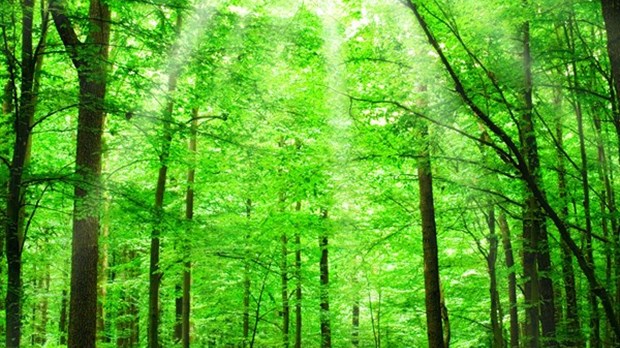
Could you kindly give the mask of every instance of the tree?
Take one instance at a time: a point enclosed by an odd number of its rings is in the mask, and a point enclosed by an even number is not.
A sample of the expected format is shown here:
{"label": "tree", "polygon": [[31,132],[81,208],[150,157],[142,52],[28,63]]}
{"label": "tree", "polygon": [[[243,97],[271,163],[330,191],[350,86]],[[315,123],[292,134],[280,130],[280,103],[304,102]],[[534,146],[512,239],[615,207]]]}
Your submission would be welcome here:
{"label": "tree", "polygon": [[100,185],[102,146],[102,135],[105,115],[104,104],[106,92],[107,63],[110,34],[110,10],[107,4],[97,0],[89,1],[89,27],[85,42],[80,41],[62,3],[57,0],[51,0],[50,7],[56,28],[78,74],[79,86],[79,101],[76,167],[75,202],[73,216],[73,230],[70,305],[68,347],[95,347],[96,342],[97,273],[98,263],[99,211],[101,196]]}

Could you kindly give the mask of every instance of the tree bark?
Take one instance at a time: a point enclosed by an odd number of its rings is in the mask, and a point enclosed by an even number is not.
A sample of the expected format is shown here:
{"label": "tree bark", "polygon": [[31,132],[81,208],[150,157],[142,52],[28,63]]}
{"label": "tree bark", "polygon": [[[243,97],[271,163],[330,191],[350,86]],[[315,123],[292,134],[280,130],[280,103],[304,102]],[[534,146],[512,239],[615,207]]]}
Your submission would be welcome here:
{"label": "tree bark", "polygon": [[[191,246],[189,242],[191,238],[191,224],[188,237],[186,235],[184,251],[185,256],[183,272],[181,323],[182,329],[181,342],[183,348],[189,348],[190,344],[190,325],[191,279],[191,271],[190,250]],[[190,132],[190,138],[188,148],[191,158],[190,168],[188,170],[187,181],[188,185],[186,195],[186,220],[191,223],[193,221],[194,209],[195,159],[197,148],[198,108],[192,109],[192,120]]]}
{"label": "tree bark", "polygon": [[353,347],[359,347],[359,319],[360,313],[359,300],[355,300],[352,307],[352,335],[351,342]]}
{"label": "tree bark", "polygon": [[68,300],[67,302],[68,295],[67,290],[63,289],[62,291],[61,298],[59,325],[58,329],[59,331],[59,344],[64,347],[67,343],[67,312]]}
{"label": "tree bark", "polygon": [[[560,241],[562,264],[562,271],[566,303],[566,325],[567,339],[561,343],[568,347],[581,347],[584,343],[582,339],[579,317],[578,313],[577,296],[572,258],[570,251],[564,241]],[[568,218],[568,196],[567,192],[565,160],[562,151],[559,150],[563,148],[563,134],[562,115],[557,115],[556,132],[557,145],[558,181],[558,189],[561,205],[560,212],[562,219]],[[559,112],[561,109],[561,93],[557,91],[554,103]]]}
{"label": "tree bark", "polygon": [[[33,43],[33,26],[34,0],[23,0],[22,5],[22,29],[20,97],[15,104],[11,102],[15,94],[8,97],[3,104],[3,112],[15,111],[15,141],[13,145],[13,155],[9,170],[9,179],[7,193],[7,202],[5,240],[8,270],[7,275],[7,291],[5,303],[6,315],[6,347],[19,347],[21,338],[23,290],[22,273],[22,253],[25,232],[24,228],[26,188],[23,184],[23,175],[30,162],[32,138],[32,126],[36,108],[39,85],[39,80],[47,35],[47,11],[42,9],[42,22],[40,39],[36,48]],[[7,92],[16,93],[18,81],[15,72],[16,68],[13,63],[8,63],[10,80],[7,84]]]}
{"label": "tree bark", "polygon": [[[438,255],[437,234],[435,219],[431,165],[429,149],[426,143],[420,154],[417,171],[420,195],[419,207],[421,211],[423,243],[424,267],[425,297],[428,345],[431,347],[444,347],[441,311]],[[422,138],[427,139],[429,133],[424,125],[422,131]]]}
{"label": "tree bark", "polygon": [[[295,263],[294,265],[296,282],[295,295],[295,348],[302,348],[302,289],[301,266],[301,232],[298,226],[295,232],[295,238],[294,242],[295,246]],[[295,210],[298,214],[301,209],[301,201],[296,202]]]}
{"label": "tree bark", "polygon": [[280,271],[281,285],[282,317],[282,338],[283,348],[288,348],[289,346],[290,313],[289,295],[288,286],[288,264],[287,260],[288,254],[288,238],[285,230],[283,231],[280,238],[281,246],[281,254]]}
{"label": "tree bark", "polygon": [[79,83],[79,102],[76,163],[76,173],[80,181],[75,186],[75,199],[73,219],[73,233],[68,347],[73,348],[95,348],[96,340],[97,283],[99,253],[98,248],[99,226],[99,206],[101,199],[99,184],[101,174],[102,140],[105,113],[104,102],[106,91],[108,48],[110,36],[110,11],[107,5],[99,0],[91,0],[89,10],[90,29],[84,43],[80,42],[68,17],[58,0],[51,0],[50,7],[56,28],[66,49],[69,54],[78,73]]}
{"label": "tree bark", "polygon": [[495,211],[494,207],[492,204],[488,212],[487,222],[489,229],[489,234],[487,238],[489,245],[489,251],[487,257],[487,268],[490,279],[490,287],[489,287],[491,303],[490,313],[491,325],[493,336],[493,347],[501,348],[504,346],[503,329],[501,324],[500,309],[499,294],[497,288],[496,265],[498,246],[498,240],[496,232]]}
{"label": "tree bark", "polygon": [[500,213],[498,220],[499,222],[500,230],[502,234],[502,242],[504,250],[506,267],[509,271],[508,276],[508,289],[509,305],[510,327],[510,348],[519,348],[519,322],[518,317],[516,275],[514,269],[514,259],[509,227],[504,213]]}
{"label": "tree bark", "polygon": [[[163,207],[166,185],[170,148],[172,140],[172,133],[171,124],[173,121],[174,100],[172,94],[176,91],[177,81],[181,71],[180,66],[175,62],[178,45],[176,42],[171,51],[167,90],[168,94],[168,100],[163,115],[162,125],[163,129],[162,147],[159,156],[160,165],[156,187],[154,208],[155,212],[154,221],[154,226],[151,234],[150,253],[149,282],[149,292],[148,325],[147,336],[148,348],[160,348],[159,335],[160,313],[160,290],[162,275],[159,264],[160,260],[160,245],[161,227],[163,216]],[[182,24],[182,17],[178,12],[175,30],[178,38]]]}
{"label": "tree bark", "polygon": [[250,328],[250,303],[251,289],[250,266],[250,244],[249,246],[250,238],[250,233],[249,229],[252,209],[252,200],[248,198],[246,201],[246,216],[248,220],[248,231],[246,231],[245,240],[245,249],[246,247],[244,265],[244,276],[243,313],[243,348],[247,347],[250,342],[249,334]]}
{"label": "tree bark", "polygon": [[320,264],[320,317],[321,339],[321,348],[331,348],[332,344],[330,314],[329,289],[329,271],[328,248],[329,243],[328,238],[327,225],[328,213],[327,209],[322,208],[321,213],[321,217],[323,221],[322,231],[319,237],[319,245],[321,253]]}

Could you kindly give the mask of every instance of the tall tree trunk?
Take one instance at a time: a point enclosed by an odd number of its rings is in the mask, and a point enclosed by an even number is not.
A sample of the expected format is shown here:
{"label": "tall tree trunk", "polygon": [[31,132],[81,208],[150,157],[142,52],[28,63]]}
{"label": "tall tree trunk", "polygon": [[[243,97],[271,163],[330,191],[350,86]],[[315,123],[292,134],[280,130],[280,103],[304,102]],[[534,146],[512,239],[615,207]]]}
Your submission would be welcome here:
{"label": "tall tree trunk", "polygon": [[67,290],[63,289],[61,295],[61,304],[60,309],[59,328],[58,326],[59,334],[59,344],[64,347],[67,343],[67,314],[68,300],[67,302],[68,295]]}
{"label": "tall tree trunk", "polygon": [[248,198],[246,201],[246,216],[248,220],[248,229],[245,236],[245,249],[246,247],[244,265],[244,283],[243,306],[244,309],[243,314],[243,348],[247,347],[250,342],[249,334],[250,328],[250,303],[251,289],[250,266],[250,244],[249,246],[250,238],[250,230],[249,232],[252,207],[252,200]]}
{"label": "tall tree trunk", "polygon": [[495,211],[492,202],[488,213],[487,222],[489,229],[489,234],[487,238],[489,245],[489,251],[487,257],[487,268],[490,279],[490,289],[489,287],[491,303],[490,313],[491,325],[493,336],[493,347],[501,348],[504,346],[503,329],[501,324],[500,309],[499,294],[497,288],[496,265],[498,246],[498,240],[496,232]]}
{"label": "tall tree trunk", "polygon": [[353,347],[359,347],[359,325],[360,313],[359,300],[356,299],[353,304],[352,309],[352,335],[351,342]]}
{"label": "tall tree trunk", "polygon": [[320,317],[321,339],[321,348],[331,348],[332,344],[330,316],[329,287],[329,276],[328,243],[328,236],[327,225],[328,213],[327,209],[322,208],[321,213],[321,217],[323,221],[322,231],[319,237],[319,245],[321,253],[320,264]]}
{"label": "tall tree trunk", "polygon": [[[612,99],[613,121],[616,131],[618,142],[618,151],[620,154],[620,113],[618,110],[620,91],[620,0],[601,0],[603,16],[607,38],[607,49],[611,67],[611,74],[612,78],[610,83]],[[616,287],[616,304],[620,303],[620,225],[618,228],[613,230],[615,245]],[[616,338],[620,337],[616,332]]]}
{"label": "tall tree trunk", "polygon": [[[592,268],[594,268],[594,263],[592,243],[592,224],[590,204],[589,181],[587,167],[587,159],[583,126],[583,120],[581,106],[578,100],[575,100],[574,104],[577,120],[580,148],[581,165],[580,170],[583,194],[583,205],[586,225],[585,229],[586,249],[586,257]],[[601,347],[600,328],[600,322],[598,304],[597,298],[591,288],[588,298],[590,305],[590,347],[595,348]],[[573,63],[573,69],[577,68]]]}
{"label": "tall tree trunk", "polygon": [[[528,189],[525,206],[523,229],[524,250],[523,254],[524,264],[526,315],[526,342],[533,347],[540,346],[539,333],[539,319],[544,339],[542,344],[547,347],[557,347],[556,333],[554,293],[552,281],[550,277],[551,265],[545,221],[545,216],[533,192]],[[522,27],[523,43],[524,90],[523,95],[525,108],[520,121],[520,135],[522,150],[526,162],[537,183],[541,183],[540,164],[535,129],[532,117],[533,110],[532,93],[532,82],[530,40],[530,27],[529,22],[525,22]]]}
{"label": "tall tree trunk", "polygon": [[85,348],[96,347],[97,280],[99,253],[98,248],[99,226],[99,206],[101,199],[99,184],[101,174],[102,140],[105,113],[104,102],[106,92],[107,64],[110,30],[110,11],[106,3],[96,0],[90,0],[89,15],[90,26],[85,43],[80,42],[70,21],[58,0],[51,0],[50,5],[56,28],[69,54],[78,73],[79,83],[79,102],[76,163],[76,173],[80,180],[75,186],[75,199],[73,219],[73,241],[72,248],[69,332],[68,347],[73,348]]}
{"label": "tall tree trunk", "polygon": [[[562,271],[566,303],[566,325],[567,339],[561,343],[568,347],[582,347],[583,343],[579,319],[577,301],[577,297],[574,272],[571,253],[564,241],[560,241],[561,249],[562,267]],[[560,212],[562,219],[568,218],[568,196],[567,192],[565,160],[561,150],[563,147],[563,134],[562,115],[558,113],[556,126],[557,152],[558,189],[561,205]],[[561,112],[561,92],[557,91],[554,103],[558,112]]]}
{"label": "tall tree trunk", "polygon": [[[295,348],[302,348],[302,289],[301,266],[301,232],[298,226],[295,232],[295,238],[294,242],[295,246],[295,262],[294,266],[296,282],[295,295]],[[296,202],[295,210],[298,214],[301,209],[301,201]]]}
{"label": "tall tree trunk", "polygon": [[517,302],[517,292],[516,275],[514,269],[514,259],[509,227],[504,213],[500,213],[498,220],[499,220],[499,224],[502,235],[502,242],[504,250],[506,267],[509,271],[508,276],[508,289],[509,305],[510,327],[510,348],[519,348],[519,326]]}
{"label": "tall tree trunk", "polygon": [[[34,0],[23,0],[22,5],[22,34],[20,95],[16,105],[12,103],[2,103],[6,108],[5,112],[12,109],[15,113],[15,141],[13,145],[13,155],[9,170],[9,179],[7,193],[7,201],[5,242],[8,268],[7,279],[7,291],[5,303],[6,313],[6,347],[20,347],[22,319],[23,286],[22,277],[22,254],[24,242],[25,194],[26,188],[23,184],[23,175],[29,164],[31,153],[32,136],[31,129],[36,108],[40,75],[47,34],[47,13],[46,9],[41,10],[42,15],[41,38],[36,48],[33,44],[33,26]],[[17,89],[16,67],[10,61],[9,66],[10,80],[7,85],[10,92],[15,93]]]}
{"label": "tall tree trunk", "polygon": [[[525,322],[524,339],[526,346],[535,348],[540,346],[539,311],[540,294],[539,289],[539,279],[537,265],[538,238],[540,223],[537,219],[538,205],[534,196],[529,192],[524,205],[523,218],[523,275],[525,280],[524,285],[524,301],[526,318]],[[533,172],[538,169],[538,164],[534,162],[537,158],[535,146],[534,129],[532,122],[532,91],[531,60],[529,42],[529,23],[525,22],[522,29],[524,50],[523,55],[523,63],[525,75],[524,89],[525,109],[521,119],[521,132],[520,136],[522,149],[529,168]]]}
{"label": "tall tree trunk", "polygon": [[288,264],[287,260],[288,254],[288,238],[285,230],[283,231],[280,238],[281,246],[281,254],[280,271],[281,285],[282,317],[282,338],[283,348],[289,348],[290,310],[288,284]]}
{"label": "tall tree trunk", "polygon": [[[421,215],[422,225],[424,268],[425,298],[428,343],[429,347],[445,347],[442,323],[441,290],[440,285],[438,256],[437,233],[435,218],[431,161],[428,139],[428,127],[424,124],[418,125],[419,135],[423,143],[418,151],[417,173],[420,199],[419,200],[419,207]],[[426,86],[420,86],[420,92],[426,92]],[[421,97],[418,104],[423,107],[425,103]]]}
{"label": "tall tree trunk", "polygon": [[[190,230],[184,240],[185,242],[184,252],[185,256],[183,272],[182,297],[182,309],[181,314],[182,330],[182,348],[189,348],[190,344],[190,325],[191,279],[190,242],[192,229],[190,223]],[[187,182],[188,185],[186,195],[186,220],[191,223],[193,221],[194,209],[194,194],[195,174],[197,143],[198,109],[194,108],[192,111],[192,118],[188,148],[191,158],[190,168],[188,169]]]}
{"label": "tall tree trunk", "polygon": [[[107,289],[109,265],[109,242],[110,216],[110,207],[111,197],[106,187],[103,187],[103,204],[102,215],[101,238],[102,243],[100,253],[100,264],[98,284],[97,319],[97,329],[99,340],[102,342],[109,342],[109,338],[106,332],[106,309],[105,302],[107,294]],[[105,173],[107,160],[107,154],[103,154],[103,169]]]}
{"label": "tall tree trunk", "polygon": [[[160,290],[162,275],[159,264],[160,260],[160,245],[161,227],[163,216],[163,206],[166,186],[169,156],[172,139],[172,133],[171,124],[173,120],[174,99],[172,94],[176,91],[177,81],[182,68],[175,62],[179,43],[175,43],[171,51],[170,58],[167,92],[168,92],[166,105],[163,115],[162,125],[163,129],[162,148],[160,149],[159,158],[160,165],[156,187],[154,208],[155,212],[154,221],[155,225],[151,233],[150,254],[149,279],[149,291],[148,324],[147,336],[148,348],[160,348],[159,335],[160,313]],[[182,22],[182,17],[179,11],[177,17],[175,30],[177,38],[181,30]]]}

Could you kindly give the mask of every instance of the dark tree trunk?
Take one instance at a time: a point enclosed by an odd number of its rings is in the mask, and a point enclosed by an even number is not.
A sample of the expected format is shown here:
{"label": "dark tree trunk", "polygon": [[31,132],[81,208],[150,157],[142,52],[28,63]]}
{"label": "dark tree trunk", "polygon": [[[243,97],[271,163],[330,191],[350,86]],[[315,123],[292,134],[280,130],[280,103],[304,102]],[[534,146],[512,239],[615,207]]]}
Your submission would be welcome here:
{"label": "dark tree trunk", "polygon": [[489,245],[489,251],[487,257],[487,264],[490,280],[490,289],[489,287],[491,303],[490,313],[491,325],[493,336],[493,347],[501,348],[504,346],[503,331],[501,320],[499,294],[497,288],[496,265],[498,246],[498,238],[496,232],[495,211],[494,206],[490,206],[488,214],[487,222],[489,229],[489,234],[487,238]]}
{"label": "dark tree trunk", "polygon": [[[587,159],[583,127],[583,120],[580,102],[576,101],[574,103],[578,129],[580,148],[581,165],[580,170],[583,194],[583,205],[586,225],[585,229],[586,249],[586,257],[592,268],[594,268],[594,263],[592,243],[592,226],[590,202],[589,183],[587,168]],[[590,347],[595,348],[601,347],[599,310],[598,305],[598,301],[592,289],[591,289],[588,297],[590,305]],[[573,63],[573,69],[577,68]]]}
{"label": "dark tree trunk", "polygon": [[355,300],[352,307],[352,335],[351,342],[353,347],[359,347],[359,320],[360,312],[359,301]]}
{"label": "dark tree trunk", "polygon": [[[540,299],[539,278],[537,266],[538,242],[541,223],[539,218],[537,201],[532,194],[528,193],[524,206],[523,217],[523,254],[524,300],[526,318],[525,323],[524,340],[527,347],[540,347],[540,330],[539,303]],[[529,24],[527,21],[523,26],[522,32],[523,36],[523,62],[525,79],[523,96],[525,104],[525,108],[520,121],[521,132],[520,137],[522,150],[529,169],[537,176],[536,171],[538,170],[536,142],[532,120],[532,90],[531,61],[529,41]]]}
{"label": "dark tree trunk", "polygon": [[[103,207],[102,216],[100,256],[99,262],[100,266],[98,277],[98,290],[97,313],[97,329],[99,340],[102,342],[109,342],[109,337],[106,331],[107,330],[106,315],[107,315],[105,302],[106,302],[109,265],[109,245],[110,215],[110,210],[109,212],[111,198],[107,189],[104,185],[103,190]],[[106,154],[103,154],[103,167],[105,172],[106,168],[107,158]]]}
{"label": "dark tree trunk", "polygon": [[52,0],[50,6],[56,27],[66,49],[70,55],[78,73],[79,83],[79,102],[76,161],[76,173],[80,180],[75,186],[75,199],[73,219],[73,233],[68,347],[73,348],[88,348],[96,346],[97,281],[99,252],[98,248],[99,226],[99,206],[101,199],[99,184],[101,174],[102,140],[104,121],[104,102],[106,91],[107,62],[110,32],[110,11],[107,5],[99,0],[91,0],[89,9],[90,27],[85,43],[80,42],[64,10],[57,0]]}
{"label": "dark tree trunk", "polygon": [[519,326],[517,302],[517,288],[516,277],[514,269],[514,259],[509,227],[505,216],[502,212],[499,216],[499,224],[502,235],[502,242],[504,250],[506,267],[509,271],[508,278],[509,315],[510,317],[510,348],[519,348]]}
{"label": "dark tree trunk", "polygon": [[618,96],[620,92],[620,0],[601,0],[602,6],[602,10],[607,37],[607,49],[611,65],[612,75],[614,82],[614,86],[616,91],[615,95]]}
{"label": "dark tree trunk", "polygon": [[59,344],[64,347],[67,343],[67,319],[68,295],[67,290],[62,289],[60,313],[59,324],[58,331],[59,329]]}
{"label": "dark tree trunk", "polygon": [[[524,249],[523,254],[524,264],[526,320],[526,342],[533,347],[540,346],[538,319],[542,328],[542,333],[544,338],[542,342],[545,347],[557,347],[555,313],[555,301],[552,281],[550,277],[551,265],[545,221],[545,216],[535,195],[528,189],[525,206],[523,229]],[[520,135],[522,151],[529,170],[533,175],[537,183],[541,183],[540,166],[535,128],[532,117],[533,108],[532,95],[532,82],[529,22],[524,22],[522,30],[523,37],[524,101],[525,109],[521,115],[520,126]]]}
{"label": "dark tree trunk", "polygon": [[329,286],[329,271],[328,248],[328,238],[327,225],[328,213],[327,209],[322,209],[321,213],[321,217],[323,221],[322,232],[319,238],[319,245],[321,253],[320,264],[320,317],[321,339],[321,348],[331,348],[332,344],[330,317]]}
{"label": "dark tree trunk", "polygon": [[287,260],[288,254],[288,238],[286,232],[282,232],[280,240],[281,242],[281,254],[280,271],[281,285],[282,317],[282,338],[283,348],[288,348],[289,346],[290,313],[289,295],[288,286],[288,264]]}
{"label": "dark tree trunk", "polygon": [[[185,255],[183,274],[182,290],[181,313],[181,340],[183,348],[189,348],[190,344],[190,324],[191,278],[190,244],[189,241],[191,237],[191,226],[185,239],[184,255]],[[186,195],[186,219],[189,223],[193,220],[194,210],[194,195],[195,173],[195,158],[197,147],[198,109],[192,109],[192,119],[190,133],[190,138],[188,148],[191,158],[191,165],[188,170],[187,181],[188,185]]]}
{"label": "dark tree trunk", "polygon": [[[149,280],[149,291],[148,324],[147,336],[148,348],[160,348],[159,335],[160,313],[160,290],[162,275],[159,264],[160,260],[160,247],[161,227],[163,216],[163,206],[166,187],[169,154],[172,140],[172,133],[171,124],[173,121],[174,100],[172,95],[176,90],[177,80],[182,68],[175,61],[178,48],[178,44],[175,43],[170,55],[171,61],[169,68],[168,83],[167,89],[168,95],[168,100],[163,115],[162,125],[163,131],[162,146],[159,155],[160,166],[158,174],[155,196],[155,206],[154,227],[151,234],[150,253]],[[178,38],[182,24],[182,17],[178,12],[175,30]]]}
{"label": "dark tree trunk", "polygon": [[[431,163],[429,150],[429,146],[425,143],[420,152],[417,168],[420,197],[419,207],[421,211],[423,243],[424,266],[425,300],[427,324],[427,334],[429,347],[444,347],[444,341],[442,323],[441,295],[440,288],[438,255],[437,234],[435,219]],[[428,131],[426,126],[421,126],[421,136],[426,143],[428,136]]]}
{"label": "dark tree trunk", "polygon": [[251,199],[246,199],[246,216],[248,220],[248,231],[246,231],[245,240],[245,249],[246,247],[244,265],[244,283],[243,306],[244,309],[243,314],[243,348],[247,347],[250,341],[249,337],[250,325],[250,303],[251,289],[250,266],[250,244],[249,246],[250,239],[249,222],[251,218],[252,204]]}
{"label": "dark tree trunk", "polygon": [[[561,240],[562,271],[566,303],[566,339],[562,344],[568,347],[582,347],[583,343],[579,319],[574,271],[571,254],[565,242]],[[564,162],[564,156],[561,150],[563,147],[563,133],[562,116],[558,114],[556,127],[557,151],[558,189],[561,205],[560,212],[562,219],[568,218],[568,197],[566,185],[566,170]],[[561,110],[561,95],[558,91],[555,102],[557,110]]]}
{"label": "dark tree trunk", "polygon": [[[298,226],[295,233],[295,265],[294,263],[296,283],[295,294],[295,348],[302,348],[302,290],[301,267],[301,232]],[[301,202],[297,201],[295,208],[296,212],[301,211]]]}
{"label": "dark tree trunk", "polygon": [[15,141],[13,145],[13,155],[9,170],[9,178],[7,192],[7,201],[5,241],[8,271],[7,276],[7,292],[5,301],[6,317],[6,347],[20,347],[22,319],[23,284],[22,279],[22,250],[24,242],[25,194],[26,188],[23,184],[23,175],[29,164],[32,139],[31,128],[36,108],[40,74],[47,35],[47,10],[42,10],[42,23],[40,40],[35,50],[33,43],[33,22],[34,0],[23,0],[22,5],[22,34],[20,95],[16,103],[11,102],[12,98],[16,99],[17,81],[15,64],[9,60],[9,79],[7,91],[14,94],[7,97],[3,104],[3,112],[15,111]]}
{"label": "dark tree trunk", "polygon": [[[611,87],[613,118],[615,128],[618,140],[618,151],[620,154],[620,113],[618,110],[620,91],[620,0],[601,0],[602,10],[607,38],[607,49],[611,67],[612,79]],[[620,225],[614,230],[615,252],[614,256],[616,269],[616,303],[620,303]],[[620,336],[616,331],[616,338],[617,340]]]}

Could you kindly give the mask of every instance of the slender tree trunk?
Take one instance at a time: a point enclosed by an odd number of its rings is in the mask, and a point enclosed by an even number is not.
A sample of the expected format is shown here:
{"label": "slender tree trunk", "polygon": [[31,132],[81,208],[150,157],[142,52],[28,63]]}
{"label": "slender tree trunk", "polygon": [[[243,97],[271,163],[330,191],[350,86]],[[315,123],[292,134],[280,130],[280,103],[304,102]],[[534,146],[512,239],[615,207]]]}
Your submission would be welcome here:
{"label": "slender tree trunk", "polygon": [[246,201],[246,216],[248,220],[248,229],[245,236],[245,249],[246,247],[244,265],[244,285],[243,306],[244,310],[243,315],[243,348],[247,347],[250,341],[249,335],[250,325],[250,303],[251,289],[250,266],[250,247],[249,243],[250,241],[250,230],[249,232],[252,207],[252,201],[248,198]]}
{"label": "slender tree trunk", "polygon": [[504,213],[499,214],[499,224],[502,235],[502,242],[504,250],[506,267],[509,271],[508,276],[508,289],[509,305],[510,327],[510,348],[519,348],[519,321],[518,317],[516,276],[514,269],[514,260],[509,227]]}
{"label": "slender tree trunk", "polygon": [[[164,111],[162,124],[163,130],[162,148],[159,157],[160,165],[157,182],[155,196],[155,206],[154,227],[151,234],[150,253],[149,282],[149,292],[148,325],[147,336],[148,348],[160,348],[159,335],[160,313],[160,290],[162,275],[159,264],[160,260],[160,247],[161,227],[163,215],[163,207],[166,185],[170,148],[172,140],[172,135],[171,124],[173,120],[173,116],[174,100],[172,95],[176,90],[177,80],[181,70],[175,60],[179,44],[175,43],[170,55],[170,61],[167,92],[168,92],[168,100]],[[180,13],[178,13],[175,31],[179,35],[182,24],[182,18]]]}
{"label": "slender tree trunk", "polygon": [[[419,205],[422,223],[424,266],[425,300],[428,343],[429,347],[445,347],[442,323],[441,292],[440,287],[438,253],[437,236],[437,232],[435,218],[432,177],[431,161],[428,140],[428,130],[426,125],[422,124],[419,127],[420,136],[424,143],[418,152],[419,156],[417,166],[417,172],[420,198]],[[427,88],[422,86],[421,91],[424,92]]]}
{"label": "slender tree trunk", "polygon": [[327,226],[328,213],[327,209],[322,209],[321,213],[321,217],[324,223],[322,228],[322,232],[319,238],[319,245],[321,253],[320,264],[320,317],[321,339],[321,348],[331,348],[332,344],[330,317],[329,286],[329,272],[328,249],[328,237]]}
{"label": "slender tree trunk", "polygon": [[489,251],[487,257],[487,267],[490,279],[490,289],[489,287],[491,303],[490,313],[491,325],[493,336],[493,347],[501,348],[504,346],[503,331],[499,310],[500,305],[499,300],[499,294],[497,289],[496,266],[498,247],[498,240],[496,232],[495,211],[493,204],[489,209],[487,222],[489,229],[489,234],[487,238],[489,245]]}
{"label": "slender tree trunk", "polygon": [[[97,329],[99,340],[102,342],[109,342],[109,338],[106,334],[106,310],[105,301],[106,303],[109,263],[109,244],[110,214],[110,203],[111,199],[108,190],[104,186],[103,199],[102,224],[101,229],[101,237],[100,264],[98,284],[97,321]],[[103,168],[106,169],[107,155],[103,153]]]}
{"label": "slender tree trunk", "polygon": [[[302,348],[302,289],[301,266],[301,232],[298,227],[295,232],[295,265],[294,263],[296,283],[295,294],[295,348]],[[295,208],[296,212],[299,213],[301,209],[301,202],[297,201]]]}
{"label": "slender tree trunk", "polygon": [[[190,321],[191,281],[191,268],[190,253],[191,225],[185,240],[185,245],[184,250],[185,256],[183,273],[181,317],[182,327],[182,348],[189,348],[190,344]],[[194,213],[194,195],[195,173],[195,158],[197,147],[198,108],[192,109],[192,120],[190,132],[190,138],[188,148],[191,158],[191,165],[188,171],[187,180],[188,186],[186,194],[186,220],[191,223]]]}
{"label": "slender tree trunk", "polygon": [[[620,154],[620,114],[618,107],[620,92],[620,0],[601,0],[602,10],[607,38],[607,49],[611,67],[612,78],[610,83],[612,100],[613,120],[618,140],[618,151]],[[620,226],[614,229],[615,253],[614,257],[616,269],[616,304],[620,303]],[[616,331],[617,340],[620,336]]]}
{"label": "slender tree trunk", "polygon": [[[574,271],[571,254],[565,242],[561,240],[562,271],[566,303],[566,326],[567,338],[563,344],[568,347],[582,347],[583,343],[579,319]],[[558,115],[556,127],[557,150],[558,178],[558,189],[561,205],[560,212],[562,219],[568,218],[568,197],[566,185],[566,172],[564,154],[559,150],[563,148],[563,134],[562,115]],[[554,103],[558,112],[561,111],[561,93],[557,91]]]}
{"label": "slender tree trunk", "polygon": [[[16,104],[8,102],[3,103],[3,111],[8,113],[12,109],[15,113],[15,141],[13,145],[13,155],[9,170],[9,178],[7,194],[6,228],[5,241],[8,271],[7,276],[7,291],[5,304],[6,312],[6,347],[20,347],[22,319],[23,284],[22,279],[22,250],[24,242],[25,194],[26,188],[23,184],[23,175],[30,162],[32,140],[31,127],[36,109],[39,81],[47,32],[47,10],[41,9],[42,17],[41,36],[35,52],[35,48],[33,44],[33,26],[34,0],[23,0],[22,5],[22,31],[20,96]],[[9,92],[15,93],[17,82],[14,63],[9,63],[9,70],[10,80],[7,85]]]}
{"label": "slender tree trunk", "polygon": [[110,34],[110,11],[107,5],[99,0],[90,0],[89,14],[90,28],[85,43],[80,42],[76,33],[59,0],[51,0],[50,7],[58,33],[78,72],[79,84],[79,102],[76,163],[76,173],[80,181],[75,186],[75,199],[73,219],[73,233],[68,347],[73,348],[85,348],[96,347],[97,282],[99,253],[98,247],[99,227],[99,206],[101,199],[99,184],[101,174],[102,140],[105,113],[104,102],[106,91],[107,63]]}
{"label": "slender tree trunk", "polygon": [[282,334],[283,348],[288,348],[289,346],[290,311],[288,284],[288,264],[287,260],[288,254],[288,238],[285,230],[281,235],[281,261],[280,266],[281,288],[282,314]]}
{"label": "slender tree trunk", "polygon": [[59,326],[58,328],[59,332],[59,344],[64,347],[67,343],[67,319],[68,295],[67,290],[63,289],[61,296],[61,304],[60,311]]}
{"label": "slender tree trunk", "polygon": [[353,347],[359,347],[359,325],[360,313],[359,300],[356,299],[353,304],[352,309],[352,335],[351,342]]}
{"label": "slender tree trunk", "polygon": [[[544,339],[542,342],[545,347],[557,347],[555,315],[555,304],[553,286],[550,276],[551,266],[547,234],[544,215],[538,201],[533,192],[528,192],[525,205],[523,234],[524,244],[523,250],[525,284],[526,320],[526,340],[530,346],[536,347],[540,346],[539,331],[539,319]],[[525,108],[521,116],[520,136],[525,160],[537,183],[541,183],[540,164],[535,129],[532,117],[533,106],[532,97],[532,82],[529,22],[525,22],[522,28],[523,42],[524,91],[523,93]]]}
{"label": "slender tree trunk", "polygon": [[[535,348],[540,347],[539,310],[540,293],[539,288],[539,278],[537,266],[538,235],[540,223],[537,219],[538,205],[534,196],[529,192],[524,205],[523,218],[523,264],[525,313],[526,315],[524,335],[524,341],[527,346]],[[524,90],[525,108],[520,125],[522,134],[520,134],[522,149],[529,168],[533,172],[538,169],[537,158],[535,146],[534,128],[532,122],[532,91],[531,60],[529,42],[529,23],[525,22],[523,26],[523,62],[525,75]]]}
{"label": "slender tree trunk", "polygon": [[[580,173],[582,181],[583,199],[583,204],[586,227],[586,258],[594,269],[594,263],[592,243],[592,227],[590,203],[589,182],[587,168],[587,157],[585,148],[585,144],[581,106],[578,100],[574,104],[577,120],[580,148],[581,164]],[[589,295],[590,311],[590,347],[595,348],[601,347],[600,328],[600,322],[598,305],[598,301],[594,293],[591,288]]]}

